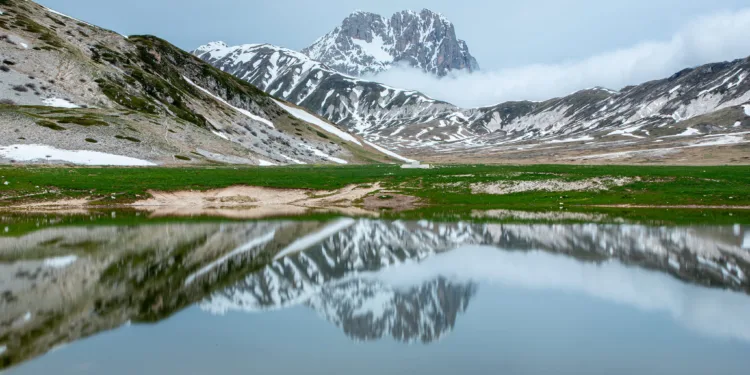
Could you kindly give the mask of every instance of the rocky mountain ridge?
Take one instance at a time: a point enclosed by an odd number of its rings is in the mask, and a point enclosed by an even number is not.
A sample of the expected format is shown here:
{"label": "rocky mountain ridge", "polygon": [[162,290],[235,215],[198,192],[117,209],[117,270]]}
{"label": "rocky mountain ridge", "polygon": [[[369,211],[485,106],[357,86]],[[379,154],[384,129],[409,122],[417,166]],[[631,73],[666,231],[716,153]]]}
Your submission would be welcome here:
{"label": "rocky mountain ridge", "polygon": [[615,91],[597,87],[576,92],[567,96],[540,102],[525,101],[511,102],[480,108],[463,108],[431,98],[417,91],[395,88],[375,82],[346,76],[297,52],[269,45],[248,45],[229,47],[222,43],[213,43],[197,49],[194,54],[222,70],[244,79],[271,94],[295,103],[357,133],[405,150],[426,147],[455,150],[477,147],[494,147],[508,143],[551,141],[575,139],[594,140],[650,139],[650,135],[677,136],[692,126],[696,134],[707,135],[736,132],[750,127],[750,116],[742,107],[750,102],[750,80],[745,79],[750,73],[750,58],[721,63],[715,63],[684,70],[670,77]]}
{"label": "rocky mountain ridge", "polygon": [[387,18],[377,14],[361,11],[356,11],[343,20],[342,24],[301,51],[312,59],[321,62],[338,72],[353,76],[359,76],[382,72],[398,64],[404,64],[441,77],[458,70],[471,72],[480,69],[476,59],[469,53],[469,49],[465,41],[457,39],[454,25],[444,16],[424,8],[421,12],[409,11],[401,11]]}

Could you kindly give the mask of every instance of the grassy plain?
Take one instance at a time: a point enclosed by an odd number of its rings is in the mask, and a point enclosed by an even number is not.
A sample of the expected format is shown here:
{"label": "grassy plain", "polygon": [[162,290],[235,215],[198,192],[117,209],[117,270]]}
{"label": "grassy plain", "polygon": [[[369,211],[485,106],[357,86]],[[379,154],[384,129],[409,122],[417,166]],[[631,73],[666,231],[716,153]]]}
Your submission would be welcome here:
{"label": "grassy plain", "polygon": [[[9,205],[21,202],[80,197],[101,198],[101,203],[107,204],[131,202],[148,195],[147,191],[206,190],[237,185],[324,190],[336,189],[352,184],[371,184],[377,182],[391,191],[419,197],[430,207],[548,209],[557,209],[562,201],[567,206],[631,205],[658,206],[750,206],[750,166],[724,166],[702,167],[674,166],[593,166],[547,165],[514,166],[480,165],[449,165],[427,170],[415,169],[403,169],[394,165],[357,165],[353,166],[310,166],[276,167],[127,168],[105,167],[90,168],[74,167],[0,167],[0,205]],[[632,182],[622,186],[613,186],[601,191],[577,191],[553,192],[536,190],[509,194],[478,194],[470,188],[476,184],[515,183],[522,181],[583,181],[601,177],[614,178],[632,178]]]}

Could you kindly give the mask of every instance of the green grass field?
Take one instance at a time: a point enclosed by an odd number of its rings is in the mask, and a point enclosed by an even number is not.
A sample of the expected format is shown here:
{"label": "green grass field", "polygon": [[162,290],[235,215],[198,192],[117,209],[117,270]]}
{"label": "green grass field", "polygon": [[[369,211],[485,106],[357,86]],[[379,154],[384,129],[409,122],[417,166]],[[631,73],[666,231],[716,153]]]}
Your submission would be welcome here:
{"label": "green grass field", "polygon": [[[623,204],[658,206],[673,205],[702,205],[750,206],[750,166],[683,167],[635,166],[578,166],[562,165],[498,166],[476,165],[444,166],[428,170],[403,169],[392,165],[358,165],[354,166],[309,166],[264,168],[242,167],[164,168],[96,168],[44,167],[0,167],[0,205],[17,204],[24,201],[78,197],[108,198],[104,203],[127,202],[145,196],[148,189],[167,191],[182,190],[203,190],[238,185],[248,185],[281,188],[334,189],[351,184],[366,184],[381,182],[384,187],[421,198],[430,206],[443,208],[454,207],[548,209],[557,209],[561,201],[568,206],[618,205]],[[530,191],[506,195],[472,194],[470,184],[504,181],[556,180],[577,181],[603,176],[639,178],[641,180],[619,187],[615,186],[606,191],[576,191],[560,192]],[[41,194],[46,188],[57,193]]]}

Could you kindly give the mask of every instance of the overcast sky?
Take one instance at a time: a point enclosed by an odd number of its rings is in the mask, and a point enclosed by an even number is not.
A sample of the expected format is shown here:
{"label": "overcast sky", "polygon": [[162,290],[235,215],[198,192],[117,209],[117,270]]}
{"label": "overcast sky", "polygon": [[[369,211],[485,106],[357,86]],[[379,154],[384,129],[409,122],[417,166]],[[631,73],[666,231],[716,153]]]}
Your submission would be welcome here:
{"label": "overcast sky", "polygon": [[[624,85],[657,78],[690,65],[750,55],[750,37],[740,35],[750,24],[750,13],[743,13],[743,8],[750,8],[749,0],[517,0],[513,1],[439,0],[210,0],[134,0],[122,1],[100,0],[38,0],[42,4],[69,15],[126,34],[155,34],[189,51],[209,41],[222,40],[230,44],[267,43],[300,50],[338,25],[353,10],[359,9],[389,16],[398,10],[428,8],[443,14],[455,24],[458,37],[467,41],[471,52],[477,59],[485,76],[476,76],[469,86],[446,85],[444,79],[439,88],[425,76],[412,81],[414,71],[378,78],[398,86],[422,90],[432,95],[464,105],[487,105],[499,100],[516,99],[541,99],[587,85],[601,85],[619,89]],[[533,77],[542,77],[554,73],[556,80],[568,75],[581,75],[574,80],[522,87],[517,82],[510,86],[506,84],[510,75],[518,79],[518,71],[529,73],[533,67]],[[479,90],[482,100],[454,98],[456,90],[474,87],[484,81],[487,85]],[[613,68],[624,51],[641,57]],[[706,38],[700,35],[707,17],[711,26],[721,30],[705,30]],[[633,72],[632,64],[647,64],[649,69]],[[687,46],[679,39],[687,36],[693,39]],[[598,75],[589,75],[591,69],[601,71]],[[579,67],[575,72],[565,71],[572,66]],[[488,75],[503,82],[488,80]],[[539,67],[547,69],[539,75]],[[491,88],[501,85],[500,91]]]}

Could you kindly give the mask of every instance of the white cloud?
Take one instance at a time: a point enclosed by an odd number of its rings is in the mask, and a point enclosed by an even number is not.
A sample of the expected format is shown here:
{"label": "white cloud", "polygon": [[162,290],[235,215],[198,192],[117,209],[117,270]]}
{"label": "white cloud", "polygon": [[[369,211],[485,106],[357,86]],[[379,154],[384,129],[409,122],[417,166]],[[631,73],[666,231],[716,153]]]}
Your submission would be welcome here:
{"label": "white cloud", "polygon": [[[447,101],[463,107],[487,106],[510,100],[542,100],[565,95],[578,90],[595,86],[601,86],[614,89],[655,79],[665,78],[687,67],[750,56],[750,7],[736,12],[721,12],[695,20],[681,28],[670,40],[644,42],[631,47],[612,51],[581,60],[552,64],[540,64],[493,71],[481,71],[473,74],[459,73],[441,79],[413,68],[398,67],[369,78],[393,86],[418,90],[434,98]],[[599,30],[594,32],[612,33],[618,30]],[[586,43],[581,40],[570,43]]]}

